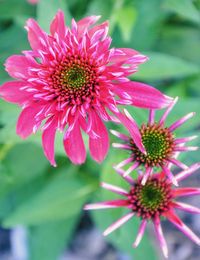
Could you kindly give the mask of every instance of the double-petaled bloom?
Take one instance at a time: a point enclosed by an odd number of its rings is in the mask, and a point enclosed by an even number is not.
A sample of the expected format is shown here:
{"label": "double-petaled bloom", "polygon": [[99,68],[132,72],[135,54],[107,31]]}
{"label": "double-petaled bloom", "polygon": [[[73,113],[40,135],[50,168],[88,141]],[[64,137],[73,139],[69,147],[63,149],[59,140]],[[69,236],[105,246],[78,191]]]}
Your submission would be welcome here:
{"label": "double-petaled bloom", "polygon": [[[129,157],[114,167],[118,169],[123,167],[127,165],[131,165],[124,172],[125,176],[130,174],[134,170],[141,166],[144,166],[146,170],[141,183],[145,184],[148,178],[152,173],[154,167],[160,167],[162,170],[175,185],[178,185],[176,179],[173,175],[170,169],[172,165],[174,165],[182,169],[188,169],[187,165],[183,163],[177,159],[177,155],[181,152],[190,151],[194,151],[199,148],[195,146],[185,146],[185,142],[186,143],[196,138],[197,136],[186,137],[182,138],[176,138],[174,132],[178,128],[184,123],[192,117],[193,117],[195,113],[190,113],[178,120],[168,127],[166,125],[166,119],[169,113],[177,102],[178,98],[176,98],[168,107],[158,122],[155,121],[155,110],[150,110],[149,114],[149,118],[148,123],[144,124],[139,128],[134,120],[130,114],[125,110],[125,115],[120,115],[127,129],[129,130],[130,136],[120,133],[114,130],[110,130],[113,134],[122,140],[122,143],[113,143],[113,146],[120,149],[124,149],[129,151]],[[146,152],[141,152],[141,149],[138,148],[137,139],[138,141],[141,135],[143,145]]]}
{"label": "double-petaled bloom", "polygon": [[[98,25],[94,25],[100,17],[96,16],[87,17],[77,22],[73,18],[71,28],[65,26],[64,15],[62,11],[58,11],[50,26],[50,35],[41,29],[35,20],[29,19],[26,26],[28,37],[32,50],[24,51],[22,55],[14,55],[8,58],[5,64],[6,70],[16,80],[5,83],[0,89],[0,96],[7,101],[19,104],[23,108],[17,123],[17,134],[24,138],[34,133],[40,128],[42,129],[42,142],[45,155],[52,165],[56,165],[54,157],[54,143],[56,131],[64,132],[64,146],[66,153],[73,163],[80,164],[84,162],[86,157],[86,151],[82,136],[82,130],[89,135],[89,148],[93,159],[99,162],[105,158],[109,147],[109,137],[103,121],[114,120],[120,113],[116,105],[127,104],[143,108],[157,109],[168,106],[171,100],[156,89],[145,84],[130,81],[127,77],[137,71],[138,65],[146,61],[147,57],[132,49],[120,48],[110,48],[111,39],[108,35],[108,22],[104,22]],[[141,137],[138,146],[142,151]],[[111,115],[110,110],[115,115]]]}
{"label": "double-petaled bloom", "polygon": [[[177,201],[177,198],[187,196],[200,195],[200,188],[188,187],[178,188],[173,186],[172,182],[166,176],[163,172],[158,174],[154,174],[148,178],[145,184],[142,184],[142,177],[140,176],[135,180],[130,176],[124,177],[122,169],[117,169],[118,173],[131,185],[128,191],[116,186],[102,182],[102,187],[123,197],[123,198],[86,205],[84,210],[89,210],[113,208],[117,208],[122,207],[126,208],[130,211],[125,215],[115,222],[104,231],[104,235],[107,235],[114,231],[134,216],[140,218],[141,222],[135,242],[133,243],[133,247],[137,247],[141,240],[145,231],[148,221],[153,221],[156,236],[165,257],[169,256],[166,242],[163,233],[161,225],[161,219],[166,218],[177,228],[198,245],[200,246],[200,239],[189,227],[185,225],[175,212],[178,209],[191,213],[200,214],[200,209],[185,203]],[[175,178],[177,182],[186,178],[195,171],[200,168],[200,163],[196,163],[187,169],[177,174]]]}

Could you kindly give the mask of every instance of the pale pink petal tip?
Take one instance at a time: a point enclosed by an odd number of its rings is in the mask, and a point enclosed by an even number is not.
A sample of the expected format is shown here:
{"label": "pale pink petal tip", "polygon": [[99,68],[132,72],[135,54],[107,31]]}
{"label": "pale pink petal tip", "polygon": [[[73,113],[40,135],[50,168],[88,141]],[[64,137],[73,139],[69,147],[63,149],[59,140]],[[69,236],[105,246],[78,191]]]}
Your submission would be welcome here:
{"label": "pale pink petal tip", "polygon": [[176,97],[171,103],[164,113],[160,119],[160,124],[164,124],[165,121],[167,117],[177,102],[178,101],[178,97]]}
{"label": "pale pink petal tip", "polygon": [[157,238],[163,253],[164,257],[167,258],[168,258],[168,250],[165,238],[164,237],[161,225],[160,220],[157,216],[154,221],[154,224],[156,236]]}
{"label": "pale pink petal tip", "polygon": [[142,220],[142,221],[139,228],[137,236],[135,240],[135,241],[132,246],[135,248],[139,245],[142,239],[146,228],[147,222],[146,220]]}
{"label": "pale pink petal tip", "polygon": [[113,185],[106,183],[103,182],[99,185],[101,185],[101,187],[110,191],[116,193],[120,195],[124,195],[124,196],[128,195],[128,192],[121,188],[114,185]]}
{"label": "pale pink petal tip", "polygon": [[162,167],[163,170],[169,179],[175,186],[179,186],[177,178],[173,176],[172,172],[170,171],[171,170],[166,167]]}
{"label": "pale pink petal tip", "polygon": [[131,212],[119,219],[110,226],[104,231],[103,235],[106,236],[113,232],[113,231],[117,229],[122,225],[132,218],[135,215],[133,214],[135,213]]}
{"label": "pale pink petal tip", "polygon": [[187,121],[191,118],[197,113],[194,112],[192,112],[190,113],[178,120],[169,127],[169,130],[172,131],[176,130],[178,128]]}
{"label": "pale pink petal tip", "polygon": [[192,174],[193,172],[197,171],[200,167],[200,163],[196,163],[192,165],[187,169],[183,171],[182,171],[175,176],[176,180],[179,181],[180,181],[186,178]]}

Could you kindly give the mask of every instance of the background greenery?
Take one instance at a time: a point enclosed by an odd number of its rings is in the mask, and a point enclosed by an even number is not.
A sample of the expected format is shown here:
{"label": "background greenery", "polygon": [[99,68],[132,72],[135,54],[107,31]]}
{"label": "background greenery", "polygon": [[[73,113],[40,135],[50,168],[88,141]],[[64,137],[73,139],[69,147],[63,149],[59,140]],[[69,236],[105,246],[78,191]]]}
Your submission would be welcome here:
{"label": "background greenery", "polygon": [[[157,87],[167,94],[173,96],[180,96],[180,100],[171,114],[168,123],[191,111],[197,112],[197,116],[179,130],[180,135],[197,134],[199,125],[200,67],[200,1],[184,0],[84,0],[41,0],[37,6],[28,4],[25,0],[0,0],[0,84],[10,79],[4,69],[3,64],[8,56],[19,53],[25,49],[29,49],[26,32],[23,27],[27,18],[34,16],[45,30],[49,30],[49,24],[59,7],[65,11],[68,26],[72,17],[77,20],[87,15],[102,15],[101,21],[108,19],[110,23],[110,33],[113,39],[112,46],[134,48],[149,56],[150,60],[140,67],[140,71],[130,78],[146,82]],[[110,199],[113,195],[98,188],[98,182],[102,180],[122,185],[119,178],[112,169],[113,164],[119,162],[121,158],[125,158],[126,154],[122,154],[111,149],[105,162],[100,165],[92,161],[88,154],[86,163],[81,166],[73,166],[66,157],[63,150],[61,141],[62,135],[58,136],[56,154],[58,168],[52,168],[44,157],[40,143],[40,133],[25,141],[16,136],[15,125],[20,109],[13,105],[0,100],[0,222],[3,227],[12,228],[19,224],[25,225],[28,231],[29,260],[56,260],[64,248],[73,238],[73,233],[81,216],[84,203],[94,200]],[[131,245],[137,230],[137,223],[134,219],[106,238],[116,247],[137,259],[158,259],[150,241],[146,236],[137,250],[132,250]],[[119,210],[107,210],[91,214],[94,223],[102,230],[124,213]],[[140,124],[146,118],[147,114],[145,110],[128,108]],[[193,152],[185,158],[188,164],[198,160],[198,153]],[[110,124],[109,127],[116,127]]]}

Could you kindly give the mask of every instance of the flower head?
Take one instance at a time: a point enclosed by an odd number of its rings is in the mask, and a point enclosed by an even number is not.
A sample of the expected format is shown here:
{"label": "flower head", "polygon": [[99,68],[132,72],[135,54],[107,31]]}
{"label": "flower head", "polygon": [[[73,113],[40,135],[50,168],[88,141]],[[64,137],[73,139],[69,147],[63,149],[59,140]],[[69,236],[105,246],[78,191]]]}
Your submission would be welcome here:
{"label": "flower head", "polygon": [[[105,230],[104,235],[107,235],[119,227],[134,216],[141,218],[141,224],[135,241],[132,247],[137,247],[142,239],[148,221],[152,221],[154,225],[156,235],[164,255],[166,258],[168,255],[167,247],[160,223],[163,217],[167,219],[177,227],[181,231],[198,245],[200,245],[200,238],[195,235],[181,220],[176,214],[175,210],[178,209],[192,213],[200,214],[200,209],[182,202],[177,201],[177,197],[187,196],[200,195],[200,188],[187,187],[181,188],[174,188],[172,183],[163,173],[155,174],[148,178],[145,184],[142,184],[142,178],[140,175],[136,181],[129,176],[124,177],[120,168],[116,171],[131,185],[128,191],[116,186],[102,182],[102,187],[113,192],[123,196],[123,199],[119,199],[91,204],[85,205],[85,210],[101,209],[108,208],[115,208],[122,207],[127,208],[131,211],[115,222]],[[186,178],[195,171],[200,168],[200,163],[196,163],[187,169],[177,174],[175,178],[179,181]]]}
{"label": "flower head", "polygon": [[42,126],[42,141],[45,154],[51,163],[55,166],[54,151],[54,142],[56,130],[65,131],[64,138],[64,146],[66,153],[73,163],[79,164],[85,162],[86,151],[82,136],[81,129],[89,135],[89,146],[92,157],[99,162],[105,158],[109,147],[109,139],[107,131],[102,121],[116,120],[115,116],[109,115],[108,110],[119,116],[118,104],[131,104],[140,107],[157,109],[167,106],[171,100],[153,87],[137,82],[131,82],[127,77],[136,71],[139,64],[146,61],[147,57],[132,49],[116,48],[110,48],[111,39],[108,35],[108,22],[104,22],[98,25],[94,25],[100,17],[96,16],[87,17],[77,22],[73,19],[71,29],[65,25],[63,11],[59,11],[50,25],[50,35],[43,31],[34,19],[29,19],[26,26],[28,37],[32,50],[28,51],[23,51],[23,55],[14,55],[8,58],[5,65],[10,76],[17,80],[5,83],[0,89],[0,96],[7,101],[19,104],[23,109],[17,122],[17,134],[24,138],[35,132]]}
{"label": "flower head", "polygon": [[32,4],[36,4],[40,1],[38,0],[26,0],[30,3]]}
{"label": "flower head", "polygon": [[[199,148],[198,147],[188,146],[190,147],[185,146],[185,143],[192,140],[198,136],[194,136],[183,138],[176,138],[174,132],[174,131],[194,115],[194,113],[190,113],[185,116],[174,123],[168,127],[165,125],[165,121],[169,113],[177,101],[177,97],[166,110],[161,118],[158,122],[155,122],[154,116],[155,110],[150,110],[148,123],[144,124],[139,128],[129,113],[125,111],[126,117],[124,114],[119,116],[123,116],[123,120],[130,133],[131,136],[127,136],[114,130],[110,131],[119,138],[123,140],[123,143],[114,143],[113,146],[117,148],[124,149],[130,151],[130,157],[127,159],[119,163],[115,168],[121,168],[127,164],[131,163],[131,167],[123,173],[126,175],[130,174],[132,171],[142,165],[146,168],[146,172],[142,179],[144,184],[150,174],[151,174],[153,167],[161,167],[163,171],[172,181],[177,186],[176,180],[173,176],[170,170],[170,164],[172,164],[183,169],[187,169],[188,166],[176,159],[178,153],[188,151],[193,151]],[[136,142],[137,138],[133,135],[136,133],[136,130],[141,134],[142,142],[144,146],[145,152],[143,152],[138,148],[138,144]],[[135,128],[134,132],[131,130]]]}

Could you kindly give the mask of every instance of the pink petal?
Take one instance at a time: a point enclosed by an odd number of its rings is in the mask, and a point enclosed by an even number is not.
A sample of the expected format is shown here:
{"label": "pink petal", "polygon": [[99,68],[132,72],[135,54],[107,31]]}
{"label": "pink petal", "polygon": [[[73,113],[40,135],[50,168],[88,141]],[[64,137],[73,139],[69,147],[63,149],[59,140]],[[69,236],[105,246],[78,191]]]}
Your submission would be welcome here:
{"label": "pink petal", "polygon": [[133,171],[137,168],[139,168],[137,167],[141,164],[140,163],[136,161],[137,162],[132,163],[134,164],[130,166],[124,173],[124,177],[126,177]]}
{"label": "pink petal", "polygon": [[84,210],[93,210],[102,209],[111,208],[126,207],[128,204],[129,203],[125,200],[112,200],[110,201],[101,202],[90,204],[88,204],[84,206]]}
{"label": "pink petal", "polygon": [[121,188],[114,185],[113,185],[106,183],[101,183],[101,187],[110,191],[116,193],[120,195],[127,196],[128,194],[129,193],[125,190]]}
{"label": "pink petal", "polygon": [[[50,161],[51,165],[56,166],[55,157],[54,145],[55,141],[56,127],[57,129],[58,122],[57,118],[53,117],[53,118],[48,119],[44,127],[44,128],[42,136],[42,143],[44,151],[44,153],[48,160]],[[45,127],[46,126],[48,127]]]}
{"label": "pink petal", "polygon": [[108,152],[109,146],[109,138],[107,130],[105,126],[100,118],[97,113],[93,110],[92,111],[91,109],[89,117],[90,115],[92,122],[92,129],[96,134],[99,137],[94,138],[90,136],[89,137],[89,146],[91,155],[93,159],[100,163],[102,161],[103,161],[106,156]]}
{"label": "pink petal", "polygon": [[22,90],[19,89],[27,86],[27,83],[18,81],[13,81],[11,82],[7,82],[3,84],[0,88],[0,97],[7,101],[14,103],[22,104],[23,103],[29,100],[32,96],[32,94]]}
{"label": "pink petal", "polygon": [[68,156],[73,163],[76,164],[83,164],[86,158],[86,151],[79,125],[76,122],[73,128],[64,138],[64,145],[65,151]]}
{"label": "pink petal", "polygon": [[154,122],[155,120],[155,110],[154,109],[150,109],[149,114],[149,120],[148,121],[151,126]]}
{"label": "pink petal", "polygon": [[138,148],[144,153],[145,153],[145,149],[142,143],[142,140],[140,132],[138,127],[135,121],[128,112],[129,111],[125,110],[123,111],[126,113],[125,115],[121,113],[116,113],[116,115],[124,126],[127,128],[130,134]]}
{"label": "pink petal", "polygon": [[185,203],[179,202],[173,202],[172,205],[174,208],[178,208],[178,209],[192,213],[200,214],[200,209],[191,205]]}
{"label": "pink petal", "polygon": [[175,140],[175,144],[180,144],[188,142],[196,139],[197,138],[199,137],[196,135],[193,136],[180,138],[176,138]]}
{"label": "pink petal", "polygon": [[37,54],[39,49],[40,50],[46,51],[47,49],[48,44],[47,41],[47,34],[42,30],[34,19],[28,19],[27,24],[25,27],[28,32],[28,39],[31,47]]}
{"label": "pink petal", "polygon": [[199,147],[195,146],[187,146],[189,147],[181,146],[176,146],[174,149],[174,151],[184,152],[191,151],[195,151],[199,149]]}
{"label": "pink petal", "polygon": [[53,20],[50,26],[50,31],[53,37],[56,32],[60,38],[60,39],[64,39],[65,35],[65,30],[66,30],[65,26],[65,22],[64,15],[63,11],[59,10]]}
{"label": "pink petal", "polygon": [[77,22],[78,28],[78,35],[80,35],[80,37],[87,31],[88,31],[90,26],[96,23],[100,18],[100,16],[89,16],[87,17],[86,17]]}
{"label": "pink petal", "polygon": [[169,211],[167,215],[166,213],[166,216],[170,222],[171,222],[182,232],[193,241],[198,245],[200,245],[200,239],[197,235],[193,233],[193,231],[184,224],[178,216],[171,211],[170,213]]}
{"label": "pink petal", "polygon": [[175,178],[170,170],[171,169],[166,168],[168,167],[163,166],[162,168],[164,172],[172,183],[176,186],[178,186],[178,183],[177,178]]}
{"label": "pink petal", "polygon": [[186,187],[188,188],[184,188],[174,189],[173,191],[173,195],[174,197],[187,196],[200,195],[200,188],[192,188],[188,187],[190,188]]}
{"label": "pink petal", "polygon": [[28,0],[29,3],[33,4],[37,4],[39,0]]}
{"label": "pink petal", "polygon": [[29,77],[29,68],[35,66],[36,64],[32,61],[26,57],[21,55],[12,55],[7,59],[5,64],[6,70],[9,74],[12,77],[21,79],[25,79]]}
{"label": "pink petal", "polygon": [[187,121],[195,115],[195,114],[196,113],[192,112],[190,113],[178,120],[169,127],[169,130],[172,131],[173,131],[178,128]]}
{"label": "pink petal", "polygon": [[142,185],[145,185],[148,179],[151,174],[153,169],[150,167],[146,168],[146,169],[141,182]]}
{"label": "pink petal", "polygon": [[175,177],[177,181],[177,182],[182,180],[186,178],[192,174],[194,172],[200,168],[200,163],[196,163],[192,165],[187,169],[185,170],[180,172],[180,173],[175,176]]}
{"label": "pink petal", "polygon": [[[129,58],[134,57],[134,56],[139,54],[139,52],[133,49],[127,48],[116,48],[115,50],[114,48],[112,55],[110,59],[110,62],[116,63],[117,62],[123,63],[127,61]],[[144,56],[146,59],[147,61],[147,57]]]}
{"label": "pink petal", "polygon": [[129,100],[133,106],[150,109],[160,109],[166,107],[171,103],[172,99],[169,97],[163,94],[158,90],[153,87],[143,83],[129,81],[131,82],[122,83],[117,85],[114,91],[121,98],[120,102],[121,104],[126,100],[124,97],[123,93],[127,93],[131,98],[127,100]]}
{"label": "pink petal", "polygon": [[134,185],[135,183],[134,179],[130,176],[124,176],[125,172],[124,170],[120,168],[116,168],[116,166],[113,166],[113,167],[118,174],[129,183],[129,184]]}
{"label": "pink petal", "polygon": [[18,119],[17,126],[16,125],[16,130],[17,134],[21,136],[21,138],[26,138],[35,131],[32,130],[38,125],[38,123],[35,118],[37,114],[42,108],[42,106],[40,106],[37,104],[38,105],[34,105],[24,108],[21,113]]}
{"label": "pink petal", "polygon": [[147,222],[146,220],[142,220],[141,224],[139,228],[137,236],[135,242],[133,243],[133,247],[136,248],[140,243],[144,234],[146,228]]}
{"label": "pink petal", "polygon": [[186,170],[184,169],[188,169],[188,166],[180,161],[179,161],[174,158],[171,158],[167,160],[169,162],[177,166],[177,167],[181,167],[179,168]]}
{"label": "pink petal", "polygon": [[99,25],[95,26],[89,30],[88,35],[89,33],[89,37],[91,37],[93,41],[93,42],[97,42],[95,41],[100,40],[101,37],[103,41],[107,35],[109,27],[109,23],[107,21]]}
{"label": "pink petal", "polygon": [[131,139],[126,135],[121,133],[115,130],[110,130],[111,133],[117,137],[125,141],[129,141]]}
{"label": "pink petal", "polygon": [[106,236],[112,232],[117,229],[122,225],[125,223],[134,216],[134,213],[132,212],[130,213],[129,213],[124,216],[115,222],[104,231],[103,235]]}
{"label": "pink petal", "polygon": [[178,97],[176,97],[171,103],[164,113],[160,119],[159,123],[162,125],[162,123],[163,125],[167,117],[177,102],[178,101]]}
{"label": "pink petal", "polygon": [[120,168],[121,168],[126,165],[132,162],[133,160],[133,158],[131,157],[127,159],[126,159],[119,163],[120,164],[115,165],[115,169]]}
{"label": "pink petal", "polygon": [[163,254],[167,259],[168,255],[168,250],[165,238],[164,237],[160,221],[159,217],[156,217],[154,220],[154,224],[156,236],[159,242],[159,244],[161,247]]}

